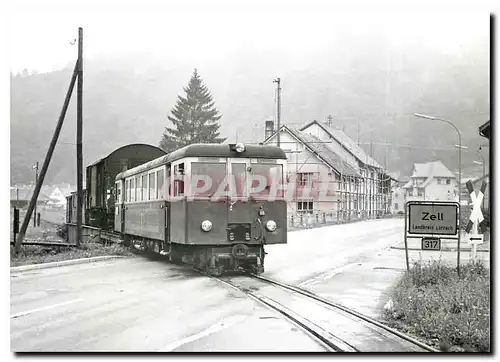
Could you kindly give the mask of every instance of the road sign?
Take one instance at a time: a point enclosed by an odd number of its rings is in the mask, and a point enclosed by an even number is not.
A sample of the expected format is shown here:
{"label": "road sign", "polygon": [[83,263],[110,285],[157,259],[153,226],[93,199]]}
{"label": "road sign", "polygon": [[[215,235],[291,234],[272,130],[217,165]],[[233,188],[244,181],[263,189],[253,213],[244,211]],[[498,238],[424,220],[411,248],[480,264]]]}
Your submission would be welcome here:
{"label": "road sign", "polygon": [[467,234],[470,232],[474,223],[480,224],[484,219],[481,209],[481,204],[483,200],[484,196],[484,192],[487,184],[483,181],[480,191],[475,192],[471,181],[469,181],[465,184],[468,190],[472,201],[473,209],[471,213],[470,218],[465,230]]}
{"label": "road sign", "polygon": [[467,234],[466,239],[469,243],[474,244],[483,244],[484,240],[484,234]]}
{"label": "road sign", "polygon": [[408,204],[409,221],[408,230],[408,234],[424,234],[447,235],[457,235],[458,203],[433,202],[418,202],[412,203],[411,200]]}
{"label": "road sign", "polygon": [[434,237],[423,237],[421,243],[421,249],[424,250],[441,250],[441,242],[440,238]]}

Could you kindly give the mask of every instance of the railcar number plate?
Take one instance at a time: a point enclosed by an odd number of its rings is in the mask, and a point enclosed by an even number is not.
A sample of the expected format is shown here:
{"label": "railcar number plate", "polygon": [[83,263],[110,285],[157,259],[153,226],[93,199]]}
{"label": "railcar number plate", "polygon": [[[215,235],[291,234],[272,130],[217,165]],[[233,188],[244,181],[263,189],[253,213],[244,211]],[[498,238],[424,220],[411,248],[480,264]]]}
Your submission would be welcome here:
{"label": "railcar number plate", "polygon": [[441,250],[441,242],[440,238],[428,237],[423,237],[422,240],[421,249],[424,250]]}

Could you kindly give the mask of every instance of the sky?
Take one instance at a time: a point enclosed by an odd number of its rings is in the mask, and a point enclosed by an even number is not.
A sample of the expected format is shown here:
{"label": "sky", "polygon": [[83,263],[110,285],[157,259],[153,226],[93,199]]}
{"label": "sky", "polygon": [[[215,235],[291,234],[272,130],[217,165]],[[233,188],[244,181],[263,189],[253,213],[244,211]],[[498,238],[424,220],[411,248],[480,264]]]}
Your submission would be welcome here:
{"label": "sky", "polygon": [[421,10],[413,12],[403,8],[402,12],[389,11],[361,12],[347,8],[337,12],[335,8],[280,6],[274,7],[257,3],[253,6],[243,7],[217,6],[165,6],[158,9],[146,6],[138,8],[120,6],[118,10],[112,10],[108,7],[84,7],[85,11],[77,11],[63,6],[55,7],[17,7],[12,10],[8,20],[7,45],[11,70],[15,73],[25,68],[43,73],[64,67],[76,58],[78,45],[69,43],[77,37],[79,25],[84,29],[84,57],[90,59],[107,54],[146,53],[156,57],[173,57],[178,60],[223,61],[242,49],[284,51],[299,64],[303,59],[300,54],[313,53],[320,54],[325,45],[334,44],[341,37],[364,37],[375,34],[381,34],[393,48],[425,44],[440,53],[458,53],[478,40],[489,39],[489,12],[458,12]]}

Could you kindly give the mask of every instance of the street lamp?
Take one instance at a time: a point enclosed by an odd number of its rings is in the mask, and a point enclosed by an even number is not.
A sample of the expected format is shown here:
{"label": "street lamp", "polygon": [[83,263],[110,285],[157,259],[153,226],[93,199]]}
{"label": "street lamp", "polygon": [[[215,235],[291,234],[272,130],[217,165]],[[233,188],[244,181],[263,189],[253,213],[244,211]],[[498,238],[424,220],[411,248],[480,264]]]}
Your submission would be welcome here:
{"label": "street lamp", "polygon": [[[481,152],[480,151],[482,150],[481,145],[477,151],[478,155],[480,156],[482,160],[483,182],[485,182],[485,163],[486,165],[485,159]],[[484,201],[485,203],[484,197],[482,203],[482,207],[484,210]],[[481,164],[481,163],[477,161],[473,161],[474,163]]]}
{"label": "street lamp", "polygon": [[462,143],[461,134],[457,127],[451,122],[447,120],[431,116],[415,113],[414,112],[414,116],[420,118],[439,121],[446,123],[450,125],[454,128],[458,135],[459,142],[458,147],[459,178],[458,187],[459,216],[459,223],[457,252],[457,273],[460,274],[460,237],[461,231],[460,229],[461,223],[461,178],[462,174],[461,169],[461,157]]}

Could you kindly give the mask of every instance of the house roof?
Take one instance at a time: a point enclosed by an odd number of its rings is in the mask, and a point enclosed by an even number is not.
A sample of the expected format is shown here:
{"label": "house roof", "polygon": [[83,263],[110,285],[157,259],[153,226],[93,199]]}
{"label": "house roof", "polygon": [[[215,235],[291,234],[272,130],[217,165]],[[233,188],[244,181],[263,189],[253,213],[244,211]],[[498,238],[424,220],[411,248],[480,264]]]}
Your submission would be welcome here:
{"label": "house roof", "polygon": [[490,139],[490,120],[487,121],[487,122],[479,127],[479,135],[484,137]]}
{"label": "house roof", "polygon": [[427,177],[431,176],[436,177],[450,177],[455,178],[455,175],[439,160],[435,161],[424,163],[418,163],[414,164],[414,168],[413,173],[411,177],[413,178],[418,177]]}
{"label": "house roof", "polygon": [[312,125],[315,124],[320,127],[333,138],[335,139],[354,156],[362,163],[370,166],[382,169],[383,167],[378,163],[371,157],[360,147],[346,134],[341,130],[331,127],[314,120],[300,129],[300,131],[304,131]]}
{"label": "house roof", "polygon": [[[331,149],[329,148],[327,144],[319,139],[319,138],[309,134],[289,127],[284,124],[280,129],[286,131],[294,137],[297,141],[301,143],[320,159],[339,174],[343,174],[349,176],[361,177],[360,173],[350,165]],[[275,135],[275,133],[263,142],[268,143]]]}
{"label": "house roof", "polygon": [[[441,177],[456,178],[455,176],[440,160],[424,163],[418,163],[414,164],[413,173],[411,178],[426,178],[423,184],[419,185],[419,187],[426,187],[430,183],[433,178],[437,177]],[[407,188],[412,186],[412,181],[410,180],[402,187]]]}

